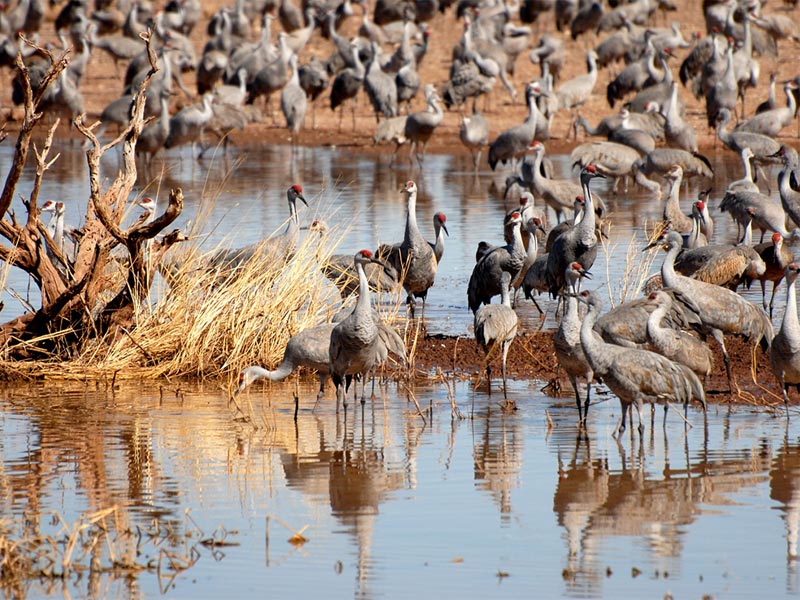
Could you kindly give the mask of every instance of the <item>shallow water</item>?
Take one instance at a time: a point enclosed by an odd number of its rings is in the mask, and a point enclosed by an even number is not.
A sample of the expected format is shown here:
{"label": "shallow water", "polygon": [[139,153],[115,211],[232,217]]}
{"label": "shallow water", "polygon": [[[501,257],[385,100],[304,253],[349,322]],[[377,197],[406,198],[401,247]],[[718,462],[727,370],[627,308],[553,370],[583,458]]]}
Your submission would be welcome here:
{"label": "shallow water", "polygon": [[[691,429],[673,411],[662,428],[662,408],[645,410],[646,435],[611,436],[620,415],[617,400],[600,392],[591,410],[588,440],[576,437],[574,402],[543,395],[540,381],[511,381],[509,393],[520,409],[510,416],[469,381],[451,381],[453,397],[465,419],[452,419],[447,387],[441,382],[417,382],[412,396],[433,414],[423,420],[404,388],[392,383],[374,403],[336,414],[330,396],[313,412],[314,383],[302,382],[300,416],[293,422],[293,383],[254,386],[247,396],[260,428],[240,422],[219,385],[143,386],[64,388],[46,382],[6,387],[0,400],[0,517],[26,523],[28,534],[57,532],[53,511],[72,524],[84,513],[118,505],[117,525],[144,533],[138,563],[197,550],[197,564],[171,578],[147,571],[125,577],[109,575],[31,582],[30,597],[59,593],[73,597],[154,597],[162,591],[174,598],[263,596],[390,598],[421,597],[665,597],[783,597],[799,595],[796,557],[800,502],[800,431],[798,421],[743,407],[711,406],[707,418],[690,408]],[[237,246],[280,228],[287,215],[285,188],[301,181],[312,208],[300,212],[301,221],[319,218],[350,228],[342,252],[401,239],[405,207],[399,189],[411,177],[420,186],[419,220],[430,239],[432,212],[445,211],[450,237],[426,314],[429,333],[468,334],[471,321],[464,294],[478,240],[501,240],[502,214],[514,204],[500,199],[504,174],[471,174],[466,157],[429,155],[421,172],[403,165],[393,168],[358,153],[327,148],[289,149],[248,150],[201,164],[170,154],[169,173],[157,195],[164,200],[168,187],[181,186],[188,201],[179,225],[187,224],[225,182],[208,223],[210,248],[235,232]],[[634,229],[660,216],[661,204],[637,192],[612,200],[611,259],[599,252],[592,287],[618,282],[625,269],[625,252]],[[68,220],[78,223],[87,199],[83,155],[66,145],[40,196],[68,201]],[[196,542],[212,535],[237,544],[211,551]],[[309,540],[297,548],[286,541],[291,534],[280,522],[302,532]],[[20,313],[22,305],[6,292],[4,318]],[[9,285],[24,297],[29,289],[23,276],[12,274]],[[735,238],[735,229],[720,217],[717,227],[725,240]],[[739,177],[737,163],[718,160],[718,171]],[[539,322],[527,301],[521,310],[530,325]],[[10,147],[0,145],[0,164],[8,164]],[[113,177],[114,156],[106,160],[106,177]],[[566,157],[553,157],[566,174]],[[684,197],[693,198],[699,182]]]}

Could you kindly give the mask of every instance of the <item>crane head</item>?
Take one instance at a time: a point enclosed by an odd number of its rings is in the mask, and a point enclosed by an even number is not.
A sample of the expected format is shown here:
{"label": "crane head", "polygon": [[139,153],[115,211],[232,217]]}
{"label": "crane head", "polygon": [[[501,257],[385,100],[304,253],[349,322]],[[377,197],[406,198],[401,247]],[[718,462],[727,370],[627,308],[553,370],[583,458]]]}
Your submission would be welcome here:
{"label": "crane head", "polygon": [[784,274],[786,278],[790,283],[794,281],[797,277],[799,270],[800,272],[800,267],[797,263],[793,262],[786,266]]}
{"label": "crane head", "polygon": [[414,181],[410,180],[408,181],[407,181],[405,185],[401,191],[405,192],[408,194],[416,193],[417,191],[417,186]]}
{"label": "crane head", "polygon": [[449,233],[446,226],[446,214],[439,212],[434,215],[434,226],[442,229],[445,233],[445,234],[449,236]]}
{"label": "crane head", "polygon": [[303,190],[301,184],[294,184],[288,189],[287,194],[288,199],[290,203],[293,203],[296,199],[300,199],[307,207],[309,205],[303,195]]}
{"label": "crane head", "polygon": [[54,212],[56,209],[56,202],[52,200],[49,200],[44,203],[40,209],[40,212],[44,213],[45,212]]}
{"label": "crane head", "polygon": [[778,246],[782,245],[783,240],[783,236],[780,233],[776,232],[772,234],[772,241],[774,245],[774,246],[778,247]]}
{"label": "crane head", "polygon": [[594,164],[589,164],[584,167],[581,173],[581,177],[590,179],[595,178],[607,178]]}

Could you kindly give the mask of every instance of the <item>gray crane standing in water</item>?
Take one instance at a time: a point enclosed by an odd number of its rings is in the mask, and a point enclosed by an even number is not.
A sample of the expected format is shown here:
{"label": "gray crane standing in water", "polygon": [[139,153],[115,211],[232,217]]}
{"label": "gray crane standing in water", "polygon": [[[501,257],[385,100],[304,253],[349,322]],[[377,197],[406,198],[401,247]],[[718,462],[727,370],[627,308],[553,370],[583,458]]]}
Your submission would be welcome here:
{"label": "gray crane standing in water", "polygon": [[434,250],[423,236],[418,227],[416,213],[417,186],[414,181],[408,181],[402,190],[407,196],[407,211],[404,238],[400,244],[388,245],[384,244],[379,247],[376,252],[378,259],[389,263],[399,275],[404,288],[407,294],[407,303],[411,311],[412,319],[415,313],[415,298],[422,298],[422,314],[423,318],[428,289],[434,284],[438,263]]}
{"label": "gray crane standing in water", "polygon": [[469,117],[462,115],[462,119],[459,131],[460,139],[462,143],[470,152],[472,156],[474,171],[478,170],[483,149],[488,144],[489,130],[489,125],[482,113],[475,112]]}
{"label": "gray crane standing in water", "polygon": [[[566,310],[553,340],[557,360],[559,365],[566,372],[574,391],[579,415],[578,427],[585,427],[590,401],[591,385],[594,377],[592,368],[585,356],[580,339],[581,321],[577,296],[581,277],[590,277],[580,263],[574,262],[566,268],[565,277],[568,287]],[[579,377],[585,378],[587,385],[586,397],[582,407],[578,381]]]}
{"label": "gray crane standing in water", "polygon": [[477,312],[481,304],[489,304],[492,297],[502,293],[502,277],[504,272],[510,273],[512,282],[521,270],[527,257],[520,230],[522,218],[518,211],[514,211],[508,218],[506,226],[512,230],[512,243],[491,248],[483,254],[474,267],[468,284],[467,294],[469,307],[473,314]]}
{"label": "gray crane standing in water", "polygon": [[705,409],[706,403],[704,390],[700,381],[691,369],[653,352],[636,348],[621,347],[606,343],[592,329],[602,308],[602,301],[597,293],[583,291],[578,298],[587,305],[588,309],[581,326],[580,337],[584,353],[595,375],[601,378],[611,391],[619,398],[622,412],[619,434],[623,433],[626,428],[626,418],[629,407],[634,406],[639,416],[639,436],[644,434],[642,411],[644,401],[672,400],[688,405],[693,397],[700,401]]}
{"label": "gray crane standing in water", "polygon": [[800,392],[800,322],[798,318],[796,293],[795,286],[800,268],[797,263],[792,263],[786,266],[785,277],[787,284],[787,295],[786,308],[780,329],[773,339],[770,348],[770,366],[781,388],[785,405],[789,405],[788,388],[793,384]]}
{"label": "gray crane standing in water", "polygon": [[330,371],[333,382],[336,387],[337,409],[340,403],[346,409],[346,390],[354,375],[361,375],[361,403],[365,402],[365,380],[368,373],[381,362],[385,352],[380,346],[380,337],[378,324],[374,318],[369,295],[369,286],[363,265],[380,261],[373,257],[372,251],[364,249],[355,254],[354,263],[359,279],[359,292],[356,304],[352,312],[334,327],[330,335],[329,353]]}
{"label": "gray crane standing in water", "polygon": [[[164,147],[168,149],[186,143],[191,143],[193,156],[201,157],[205,148],[203,148],[203,132],[213,116],[212,104],[213,96],[207,93],[202,98],[200,106],[193,104],[182,109],[170,119],[169,128],[169,134],[164,143]],[[196,147],[199,140],[202,150],[197,154]]]}
{"label": "gray crane standing in water", "polygon": [[215,253],[209,261],[209,268],[224,271],[238,269],[257,256],[264,264],[281,265],[292,257],[296,249],[299,237],[299,223],[296,202],[299,198],[307,206],[309,206],[303,195],[302,185],[294,184],[287,189],[287,198],[289,206],[290,218],[283,233],[275,236],[238,249],[222,249]]}
{"label": "gray crane standing in water", "polygon": [[235,395],[242,393],[250,384],[259,379],[267,379],[271,381],[281,381],[290,375],[296,368],[303,367],[316,370],[319,376],[319,390],[317,396],[317,404],[324,394],[324,388],[330,367],[329,350],[331,334],[337,323],[325,323],[301,331],[290,338],[285,349],[282,361],[275,370],[268,370],[258,366],[249,366],[240,372],[238,387]]}
{"label": "gray crane standing in water", "polygon": [[489,362],[489,355],[499,343],[501,350],[501,367],[504,398],[507,398],[507,378],[506,373],[507,357],[510,346],[517,333],[518,323],[518,317],[511,307],[510,292],[511,274],[505,270],[501,276],[501,304],[490,304],[482,306],[474,315],[474,330],[476,340],[483,350],[486,356],[486,365],[487,387],[491,394],[491,368]]}
{"label": "gray crane standing in water", "polygon": [[687,277],[676,272],[675,267],[675,260],[682,248],[682,238],[679,233],[671,231],[666,234],[664,248],[668,251],[661,270],[663,285],[678,290],[692,305],[692,309],[696,312],[704,327],[708,329],[722,350],[729,386],[731,390],[733,381],[730,366],[730,359],[724,341],[724,334],[740,335],[768,347],[774,335],[772,325],[765,311],[732,291],[713,284]]}
{"label": "gray crane standing in water", "polygon": [[580,179],[584,198],[585,206],[582,219],[571,228],[560,235],[554,242],[548,255],[547,278],[551,296],[556,297],[565,284],[564,274],[568,265],[574,262],[580,263],[587,271],[591,269],[597,254],[597,237],[595,227],[596,221],[594,204],[589,184],[593,178],[606,178],[594,165],[588,165],[581,170]]}
{"label": "gray crane standing in water", "polygon": [[427,110],[413,112],[407,116],[405,128],[405,137],[410,141],[409,160],[413,161],[412,157],[416,156],[418,164],[422,164],[428,143],[436,128],[443,122],[443,112],[438,103],[440,99],[432,84],[428,84],[425,88],[425,94],[427,106]]}

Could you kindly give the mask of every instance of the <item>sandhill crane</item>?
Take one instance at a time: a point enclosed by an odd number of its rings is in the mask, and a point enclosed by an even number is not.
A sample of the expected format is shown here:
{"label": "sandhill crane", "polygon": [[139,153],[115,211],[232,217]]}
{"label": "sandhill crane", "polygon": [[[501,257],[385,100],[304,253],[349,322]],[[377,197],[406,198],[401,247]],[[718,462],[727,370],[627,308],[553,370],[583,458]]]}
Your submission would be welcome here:
{"label": "sandhill crane", "polygon": [[283,233],[275,236],[238,249],[222,249],[215,253],[209,261],[209,268],[225,272],[239,268],[256,257],[266,265],[281,265],[293,256],[298,242],[299,234],[299,226],[296,203],[298,199],[308,206],[303,194],[302,185],[294,184],[287,189],[287,199],[289,207],[290,217]]}
{"label": "sandhill crane", "polygon": [[501,283],[503,272],[510,272],[512,282],[523,267],[527,256],[520,231],[522,218],[518,211],[513,211],[507,221],[506,226],[512,229],[513,243],[491,248],[477,261],[469,280],[467,293],[469,309],[475,314],[482,304],[490,304],[492,297],[500,294],[502,288]]}
{"label": "sandhill crane", "polygon": [[681,233],[689,233],[692,229],[692,220],[683,213],[679,205],[680,193],[680,189],[683,178],[683,170],[680,165],[674,165],[666,174],[666,178],[669,185],[669,189],[667,194],[663,212],[663,219],[671,223],[673,229]]}
{"label": "sandhill crane", "polygon": [[136,148],[136,153],[145,155],[145,164],[149,165],[155,155],[164,145],[169,135],[170,127],[170,114],[168,108],[169,97],[164,93],[161,98],[161,113],[157,120],[148,124],[142,131],[137,141]]}
{"label": "sandhill crane", "polygon": [[734,69],[733,50],[733,46],[730,45],[726,52],[726,67],[720,79],[714,83],[705,95],[707,116],[707,121],[710,128],[715,126],[719,112],[723,109],[732,111],[735,110],[738,97],[738,88]]}
{"label": "sandhill crane", "polygon": [[779,191],[781,199],[781,203],[787,215],[791,218],[795,225],[800,226],[800,193],[793,189],[790,182],[793,176],[794,170],[799,166],[797,152],[791,147],[784,144],[780,148],[772,157],[783,159],[784,165],[778,176]]}
{"label": "sandhill crane", "polygon": [[291,70],[291,75],[288,82],[281,91],[280,102],[282,111],[286,120],[287,127],[291,133],[293,145],[297,143],[297,138],[302,127],[307,107],[307,97],[305,92],[300,85],[297,63],[297,55],[292,55],[289,62]]}
{"label": "sandhill crane", "polygon": [[446,214],[439,212],[434,214],[433,221],[435,236],[435,242],[428,242],[434,252],[435,257],[438,265],[443,256],[445,245],[445,235],[450,236],[446,226]]}
{"label": "sandhill crane", "polygon": [[541,219],[535,216],[526,217],[523,211],[523,224],[528,238],[526,252],[526,257],[521,268],[518,273],[511,281],[511,288],[513,289],[512,306],[516,306],[519,289],[523,286],[528,271],[532,266],[536,260],[538,255],[538,243],[537,236],[538,232],[545,233]]}
{"label": "sandhill crane", "polygon": [[418,164],[422,164],[428,142],[436,129],[441,123],[443,119],[443,112],[438,103],[440,99],[432,84],[428,84],[425,91],[427,110],[414,112],[407,116],[405,131],[405,137],[410,141],[409,160],[413,160],[411,156],[416,156]]}
{"label": "sandhill crane", "polygon": [[675,288],[691,301],[702,323],[710,332],[722,349],[729,386],[733,386],[728,353],[724,341],[724,334],[740,335],[757,343],[762,342],[768,346],[773,336],[772,324],[764,310],[745,300],[736,293],[712,284],[690,278],[677,273],[674,266],[675,260],[682,247],[682,237],[676,232],[668,232],[664,247],[668,252],[661,269],[662,281],[666,287]]}
{"label": "sandhill crane", "polygon": [[776,291],[781,281],[784,277],[784,273],[787,266],[794,261],[793,253],[781,234],[774,233],[770,242],[764,243],[755,247],[755,250],[759,255],[765,264],[765,272],[758,278],[760,282],[762,294],[762,304],[765,310],[767,310],[766,294],[766,281],[773,281],[773,286],[769,304],[769,314],[771,319],[773,312],[773,305]]}
{"label": "sandhill crane", "polygon": [[749,119],[738,124],[734,131],[757,133],[771,137],[777,137],[783,129],[791,124],[795,116],[797,107],[797,103],[793,91],[798,88],[793,82],[789,81],[784,86],[787,102],[786,107],[780,107],[757,114]]}
{"label": "sandhill crane", "polygon": [[754,160],[763,162],[779,151],[780,147],[780,143],[770,137],[756,133],[740,131],[728,131],[727,127],[731,119],[731,113],[728,109],[724,108],[719,110],[717,121],[717,136],[727,147],[739,154],[744,147],[749,147],[752,151],[754,155]]}
{"label": "sandhill crane", "polygon": [[800,267],[794,262],[786,266],[785,277],[787,281],[787,297],[785,313],[779,330],[772,340],[770,348],[770,365],[781,389],[785,404],[788,405],[788,387],[793,384],[800,392],[800,321],[798,320],[796,292],[795,287]]}
{"label": "sandhill crane", "polygon": [[499,344],[501,349],[501,364],[504,398],[507,398],[507,388],[506,367],[508,350],[517,332],[518,322],[518,317],[511,307],[509,287],[511,276],[509,272],[503,271],[501,275],[501,304],[488,304],[481,307],[474,313],[474,330],[476,340],[487,356],[486,363],[487,388],[491,394],[491,370],[488,357],[491,351]]}
{"label": "sandhill crane", "polygon": [[402,190],[406,195],[407,209],[404,239],[400,244],[388,245],[382,245],[377,249],[376,254],[379,259],[388,262],[399,274],[403,286],[407,294],[407,302],[413,318],[415,312],[415,298],[422,298],[422,316],[424,317],[425,306],[428,290],[434,284],[437,267],[437,260],[433,249],[423,236],[418,228],[416,215],[417,185],[412,181],[408,181]]}
{"label": "sandhill crane", "polygon": [[667,103],[664,113],[665,117],[664,129],[665,139],[668,145],[685,150],[692,153],[697,153],[698,149],[697,143],[696,134],[692,125],[683,119],[678,109],[678,91],[677,82],[673,81],[671,85],[670,99]]}
{"label": "sandhill crane", "polygon": [[202,104],[199,106],[195,104],[185,107],[170,119],[169,134],[163,146],[168,149],[190,142],[192,146],[192,155],[197,157],[196,146],[200,141],[202,155],[203,137],[203,132],[213,116],[212,106],[213,98],[211,94],[205,94],[202,98]]}
{"label": "sandhill crane", "polygon": [[762,233],[762,241],[765,231],[773,231],[781,233],[785,237],[790,237],[790,233],[786,228],[786,214],[782,206],[773,201],[769,196],[757,191],[740,189],[727,191],[720,205],[720,210],[729,212],[732,218],[741,224],[748,218],[752,218],[754,228],[760,229]]}
{"label": "sandhill crane", "polygon": [[705,395],[702,384],[691,370],[660,355],[646,350],[614,346],[605,342],[592,331],[603,305],[598,293],[582,292],[579,297],[589,307],[581,325],[580,338],[584,353],[595,376],[599,377],[619,399],[622,413],[619,435],[626,429],[626,418],[629,407],[635,406],[639,417],[639,436],[644,434],[644,425],[642,415],[643,401],[673,400],[688,405],[694,397],[706,408]]}
{"label": "sandhill crane", "polygon": [[[547,178],[541,174],[541,167],[545,152],[545,146],[536,140],[530,147],[534,157],[531,183],[534,194],[542,198],[553,210],[557,216],[557,222],[565,220],[565,211],[572,208],[576,197],[583,194],[582,185],[571,180]],[[598,195],[593,195],[594,206],[602,210],[605,206],[603,200]]]}
{"label": "sandhill crane", "polygon": [[533,83],[526,86],[526,99],[528,107],[528,117],[524,122],[500,133],[490,146],[488,156],[489,165],[493,171],[499,161],[505,163],[509,161],[514,161],[524,154],[533,141],[536,133],[539,113],[535,103],[537,96],[544,93],[538,83]]}
{"label": "sandhill crane", "polygon": [[551,296],[555,298],[565,285],[564,274],[567,266],[574,262],[578,262],[588,271],[594,263],[597,251],[597,240],[595,228],[596,221],[594,204],[589,184],[592,179],[606,177],[593,165],[589,165],[581,171],[580,178],[585,205],[582,219],[571,228],[562,234],[554,241],[553,246],[548,255],[547,276]]}
{"label": "sandhill crane", "polygon": [[[574,391],[579,415],[578,426],[585,427],[590,401],[591,385],[594,377],[592,369],[584,354],[580,339],[581,320],[579,311],[577,295],[579,291],[579,284],[580,278],[590,276],[579,263],[571,263],[566,270],[565,276],[568,286],[566,309],[553,340],[556,357],[559,365],[566,372]],[[587,386],[586,397],[582,407],[578,381],[579,377],[585,378]]]}
{"label": "sandhill crane", "polygon": [[686,249],[692,249],[708,245],[708,239],[702,231],[704,217],[703,212],[706,210],[705,203],[701,201],[697,201],[692,204],[691,221],[691,228],[689,232],[682,234],[684,240],[683,247]]}
{"label": "sandhill crane", "polygon": [[398,92],[394,76],[384,72],[381,67],[381,59],[382,53],[377,42],[372,41],[371,45],[372,57],[367,69],[364,81],[364,88],[375,112],[376,122],[380,122],[380,116],[391,118],[398,115]]}
{"label": "sandhill crane", "polygon": [[488,145],[489,131],[488,123],[484,117],[480,112],[474,112],[471,117],[462,115],[462,119],[459,134],[462,144],[466,146],[472,156],[474,169],[477,170],[480,163],[483,148]]}
{"label": "sandhill crane", "polygon": [[355,307],[351,313],[334,327],[330,335],[329,353],[330,371],[333,382],[336,387],[337,403],[337,411],[340,402],[346,409],[346,386],[354,375],[360,374],[362,385],[361,403],[365,403],[365,382],[367,373],[380,362],[381,354],[379,329],[374,319],[370,301],[368,281],[364,271],[364,264],[379,262],[372,254],[371,250],[362,250],[354,255],[354,263],[359,279],[359,294]]}
{"label": "sandhill crane", "polygon": [[655,351],[669,359],[688,367],[704,382],[713,368],[713,354],[707,344],[690,334],[676,328],[663,326],[662,322],[671,308],[673,301],[673,296],[662,290],[650,294],[647,300],[655,305],[655,309],[651,312],[647,322],[647,333],[648,339]]}
{"label": "sandhill crane", "polygon": [[756,115],[766,112],[779,107],[776,95],[777,72],[773,71],[770,75],[770,80],[768,98],[757,106],[755,112]]}
{"label": "sandhill crane", "polygon": [[555,84],[557,83],[561,70],[567,59],[567,54],[563,40],[556,36],[545,32],[539,39],[538,45],[530,52],[529,56],[532,63],[540,65],[543,74],[546,69],[552,76]]}
{"label": "sandhill crane", "polygon": [[713,171],[707,158],[699,154],[695,155],[677,148],[664,148],[660,147],[634,162],[632,168],[636,182],[646,188],[656,193],[660,192],[660,185],[648,177],[653,174],[664,175],[676,165],[682,166],[684,178],[699,176],[709,178],[713,178]]}
{"label": "sandhill crane", "polygon": [[[633,173],[632,168],[634,163],[642,157],[634,148],[613,142],[604,141],[600,142],[589,142],[575,146],[570,155],[570,162],[573,168],[577,167],[582,169],[592,163],[609,178],[613,179],[612,191],[616,192],[618,188],[620,179],[627,178]],[[627,190],[627,183],[625,189]]]}
{"label": "sandhill crane", "polygon": [[330,109],[334,111],[341,106],[339,122],[339,131],[341,131],[344,107],[344,103],[348,100],[352,100],[352,116],[353,130],[355,130],[355,119],[356,99],[365,77],[365,69],[359,58],[357,41],[353,39],[350,44],[350,48],[354,66],[342,70],[335,78],[332,85],[330,96]]}
{"label": "sandhill crane", "polygon": [[330,84],[328,75],[322,62],[316,56],[312,55],[308,61],[299,67],[298,71],[299,83],[312,104],[312,127],[316,126],[315,116],[316,112],[316,100]]}
{"label": "sandhill crane", "polygon": [[282,361],[275,370],[268,370],[258,366],[251,366],[242,370],[239,375],[239,381],[236,395],[240,394],[253,382],[260,379],[267,379],[271,381],[281,381],[287,377],[295,370],[300,367],[316,370],[319,377],[319,390],[317,396],[317,404],[324,395],[325,382],[330,371],[330,362],[329,351],[331,334],[337,323],[325,323],[298,332],[290,338],[285,349]]}
{"label": "sandhill crane", "polygon": [[590,97],[597,81],[598,74],[597,63],[597,55],[594,50],[590,50],[587,54],[586,60],[587,60],[588,73],[576,77],[566,82],[559,86],[555,93],[558,100],[559,108],[573,111],[583,105]]}
{"label": "sandhill crane", "polygon": [[714,228],[714,221],[709,212],[709,201],[712,188],[709,188],[698,192],[698,199],[695,204],[702,215],[701,226],[701,231],[709,242],[711,242],[713,238]]}
{"label": "sandhill crane", "polygon": [[630,117],[631,115],[627,108],[623,108],[621,112],[622,119],[620,127],[613,131],[608,140],[627,145],[635,149],[642,154],[647,154],[655,149],[656,143],[655,139],[643,130],[636,128],[632,125]]}
{"label": "sandhill crane", "polygon": [[[636,347],[644,349],[648,347],[647,325],[650,314],[655,310],[656,305],[648,301],[648,297],[640,297],[618,305],[599,317],[593,328],[602,338],[607,343],[625,347]],[[693,309],[684,302],[683,297],[680,293],[672,289],[664,289],[674,298],[662,322],[666,319],[667,326],[677,329],[685,329],[696,328],[700,325],[700,321]]]}

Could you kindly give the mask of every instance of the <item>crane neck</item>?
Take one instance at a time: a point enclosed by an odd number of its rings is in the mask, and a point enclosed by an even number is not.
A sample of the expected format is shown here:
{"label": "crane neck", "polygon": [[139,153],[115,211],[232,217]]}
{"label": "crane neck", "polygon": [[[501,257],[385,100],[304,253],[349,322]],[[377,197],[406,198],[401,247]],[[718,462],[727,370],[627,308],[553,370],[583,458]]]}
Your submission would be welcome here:
{"label": "crane neck", "polygon": [[749,215],[746,222],[742,240],[740,241],[740,245],[751,247],[752,245],[752,219]]}
{"label": "crane neck", "polygon": [[789,281],[787,288],[787,298],[786,307],[781,327],[781,331],[788,333],[792,333],[800,337],[800,321],[798,318],[796,294],[796,276]]}
{"label": "crane neck", "polygon": [[673,81],[671,85],[671,91],[666,111],[665,112],[666,118],[671,122],[675,122],[679,117],[679,112],[677,106],[678,94],[678,90],[677,83]]}
{"label": "crane neck", "polygon": [[677,282],[677,274],[674,267],[675,260],[682,249],[679,245],[675,244],[670,247],[666,254],[661,271],[663,285],[666,287],[674,287]]}
{"label": "crane neck", "polygon": [[649,337],[656,338],[661,331],[664,329],[661,325],[663,319],[667,313],[667,304],[658,304],[654,310],[650,314],[647,321],[647,333]]}
{"label": "crane neck", "polygon": [[64,208],[59,209],[58,206],[54,214],[55,221],[55,225],[53,239],[59,251],[63,253],[64,239]]}
{"label": "crane neck", "polygon": [[362,263],[357,261],[355,265],[359,281],[359,295],[353,313],[364,314],[371,314],[371,307],[369,283]]}
{"label": "crane neck", "polygon": [[407,191],[407,208],[406,223],[404,235],[404,240],[406,244],[418,241],[420,235],[417,221],[416,210],[417,191]]}
{"label": "crane neck", "polygon": [[581,322],[580,335],[580,341],[586,357],[593,369],[595,366],[595,357],[602,355],[602,347],[604,344],[594,332],[593,328],[597,319],[597,308],[589,303],[588,309]]}
{"label": "crane neck", "polygon": [[792,115],[795,115],[797,107],[797,101],[792,89],[786,85],[785,89],[785,93],[787,98],[787,105]]}
{"label": "crane neck", "polygon": [[582,176],[581,181],[585,204],[582,218],[576,226],[580,227],[581,233],[580,238],[584,244],[589,245],[595,238],[595,208],[593,202],[593,198],[590,189],[588,177]]}
{"label": "crane neck", "polygon": [[501,295],[500,303],[511,309],[510,290],[509,292],[510,280],[510,276],[507,272],[503,272],[501,280],[501,290],[500,297]]}
{"label": "crane neck", "polygon": [[753,182],[752,168],[751,163],[751,159],[744,152],[740,156],[742,161],[744,172],[744,178],[749,181]]}

